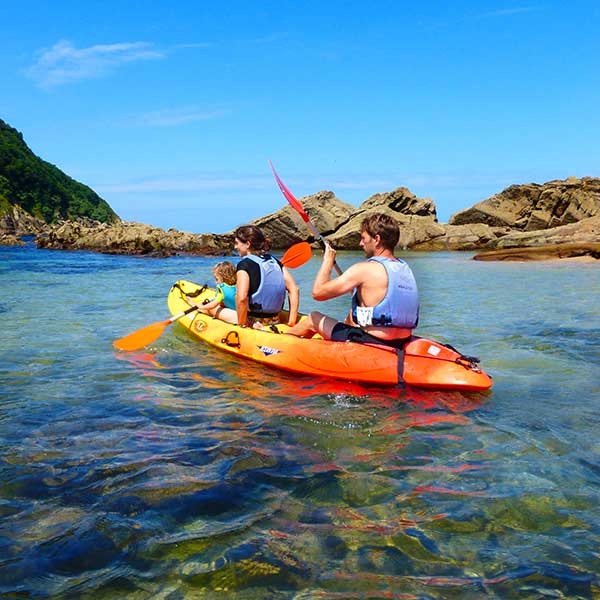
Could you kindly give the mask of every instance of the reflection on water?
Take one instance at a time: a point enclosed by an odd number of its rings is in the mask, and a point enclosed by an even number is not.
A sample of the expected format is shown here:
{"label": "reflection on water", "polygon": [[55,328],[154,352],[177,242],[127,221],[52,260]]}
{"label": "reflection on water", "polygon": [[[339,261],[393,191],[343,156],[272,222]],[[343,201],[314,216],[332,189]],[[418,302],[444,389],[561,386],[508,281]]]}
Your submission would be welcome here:
{"label": "reflection on water", "polygon": [[[270,371],[197,344],[175,326],[151,347],[131,355],[112,352],[112,339],[162,316],[167,287],[187,271],[196,270],[196,279],[208,276],[213,259],[162,261],[107,258],[111,268],[103,270],[100,256],[88,271],[69,253],[50,254],[55,267],[22,269],[23,274],[54,283],[24,306],[24,292],[7,286],[0,317],[6,335],[0,358],[0,596],[41,598],[482,598],[592,598],[599,594],[600,544],[597,363],[598,341],[585,335],[592,323],[556,322],[545,302],[541,313],[484,319],[482,311],[500,314],[488,289],[477,292],[477,303],[443,328],[448,340],[480,357],[495,376],[494,391],[486,394],[440,393],[407,388],[385,389]],[[456,282],[481,281],[492,267],[441,254],[415,260],[425,293],[439,279],[443,301],[432,292],[425,312],[437,315],[458,304]],[[580,279],[570,270],[554,272],[546,287],[555,289],[558,276],[586,291],[593,270]],[[497,265],[502,287],[495,291],[500,305],[511,276],[516,287],[523,277]],[[91,308],[84,311],[74,292],[89,288]],[[146,310],[130,323],[140,296],[147,297]],[[573,309],[588,316],[593,308],[585,299]],[[51,306],[53,318],[36,319],[37,310]],[[310,282],[316,266],[310,264],[298,280]],[[534,269],[538,289],[545,279]],[[35,325],[36,339],[26,337]],[[554,343],[547,352],[539,344]]]}

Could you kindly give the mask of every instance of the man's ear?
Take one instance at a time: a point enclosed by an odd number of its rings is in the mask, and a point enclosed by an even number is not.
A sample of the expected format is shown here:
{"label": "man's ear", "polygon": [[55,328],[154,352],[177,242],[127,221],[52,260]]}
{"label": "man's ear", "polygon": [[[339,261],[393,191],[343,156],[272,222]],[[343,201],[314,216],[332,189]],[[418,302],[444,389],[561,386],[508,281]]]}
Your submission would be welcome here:
{"label": "man's ear", "polygon": [[381,238],[380,234],[376,234],[373,236],[373,240],[374,240],[376,245],[379,246],[381,246]]}

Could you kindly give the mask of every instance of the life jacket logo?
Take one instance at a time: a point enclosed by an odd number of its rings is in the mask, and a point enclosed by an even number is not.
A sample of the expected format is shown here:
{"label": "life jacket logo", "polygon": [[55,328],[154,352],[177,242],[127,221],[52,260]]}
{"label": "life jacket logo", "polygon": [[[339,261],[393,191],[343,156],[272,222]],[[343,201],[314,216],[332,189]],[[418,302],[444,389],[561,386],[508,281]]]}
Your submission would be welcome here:
{"label": "life jacket logo", "polygon": [[260,345],[257,345],[258,349],[266,356],[274,355],[278,354],[282,351],[281,350]]}

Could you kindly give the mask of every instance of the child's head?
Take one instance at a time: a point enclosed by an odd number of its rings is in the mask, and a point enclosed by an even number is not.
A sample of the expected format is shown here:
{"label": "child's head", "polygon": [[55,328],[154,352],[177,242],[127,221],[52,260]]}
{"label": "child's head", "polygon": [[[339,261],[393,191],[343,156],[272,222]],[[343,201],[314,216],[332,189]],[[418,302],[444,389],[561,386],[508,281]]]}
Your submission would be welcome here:
{"label": "child's head", "polygon": [[224,283],[228,285],[236,285],[236,268],[234,264],[228,261],[224,261],[216,264],[213,268],[212,272],[216,282],[219,283]]}

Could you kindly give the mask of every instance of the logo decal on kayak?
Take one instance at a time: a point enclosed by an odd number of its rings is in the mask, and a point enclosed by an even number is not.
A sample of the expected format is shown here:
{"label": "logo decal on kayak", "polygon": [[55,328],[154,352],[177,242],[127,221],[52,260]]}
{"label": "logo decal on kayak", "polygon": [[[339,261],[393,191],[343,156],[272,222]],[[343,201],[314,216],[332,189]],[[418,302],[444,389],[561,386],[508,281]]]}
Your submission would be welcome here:
{"label": "logo decal on kayak", "polygon": [[204,331],[207,327],[208,326],[205,320],[197,320],[195,321],[194,322],[194,327],[196,331],[200,332]]}
{"label": "logo decal on kayak", "polygon": [[257,345],[258,349],[266,356],[275,355],[281,353],[281,350],[260,345]]}

